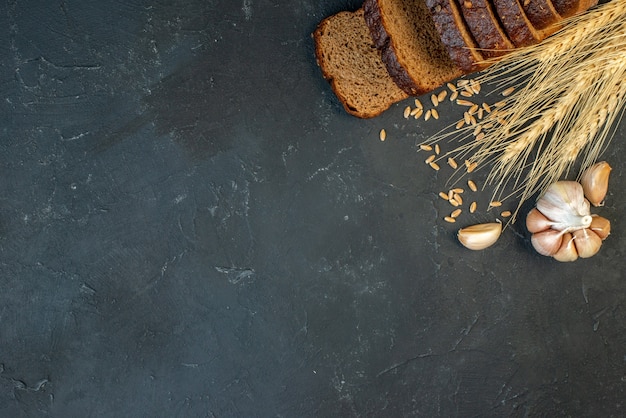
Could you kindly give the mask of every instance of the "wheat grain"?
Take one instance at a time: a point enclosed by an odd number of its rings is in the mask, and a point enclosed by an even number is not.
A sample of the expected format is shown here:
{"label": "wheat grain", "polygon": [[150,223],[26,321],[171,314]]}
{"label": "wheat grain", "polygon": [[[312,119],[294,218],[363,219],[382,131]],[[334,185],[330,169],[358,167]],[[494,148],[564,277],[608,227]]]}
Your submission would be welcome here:
{"label": "wheat grain", "polygon": [[434,107],[437,107],[439,103],[438,96],[436,94],[432,94],[431,97],[431,101]]}

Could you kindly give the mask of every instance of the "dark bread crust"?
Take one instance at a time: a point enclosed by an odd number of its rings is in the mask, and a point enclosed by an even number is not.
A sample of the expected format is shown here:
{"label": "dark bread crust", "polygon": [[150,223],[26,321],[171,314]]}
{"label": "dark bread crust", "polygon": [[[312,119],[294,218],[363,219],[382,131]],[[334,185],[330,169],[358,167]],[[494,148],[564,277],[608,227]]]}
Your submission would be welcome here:
{"label": "dark bread crust", "polygon": [[477,44],[464,30],[467,32],[467,28],[461,27],[465,22],[459,21],[460,13],[457,5],[453,2],[457,0],[426,0],[426,4],[431,14],[432,18],[439,33],[442,41],[446,47],[449,55],[456,64],[466,73],[470,73],[484,68],[484,66],[478,63],[484,59],[480,53],[476,50]]}
{"label": "dark bread crust", "polygon": [[500,25],[492,7],[488,0],[460,0],[459,5],[468,27],[481,50],[482,55],[487,58],[500,57],[515,47],[507,37]]}
{"label": "dark bread crust", "polygon": [[376,0],[365,0],[363,4],[364,16],[366,23],[367,24],[375,46],[380,49],[384,48],[389,42],[389,36],[384,27],[382,21],[381,12]]}
{"label": "dark bread crust", "polygon": [[544,38],[534,28],[529,20],[528,20],[522,7],[518,0],[492,0],[497,13],[508,36],[516,47],[522,47],[532,45],[539,42]]}
{"label": "dark bread crust", "polygon": [[551,0],[522,0],[522,6],[529,20],[531,21],[535,28],[539,30],[548,28],[563,20],[563,19],[558,13],[552,4]]}
{"label": "dark bread crust", "polygon": [[365,0],[363,4],[364,15],[366,23],[369,28],[374,44],[381,52],[381,57],[387,68],[389,75],[398,86],[401,89],[409,95],[419,95],[426,92],[424,89],[419,87],[398,60],[389,36],[384,27],[380,9],[377,0]]}
{"label": "dark bread crust", "polygon": [[563,17],[569,17],[581,13],[594,6],[599,2],[596,0],[552,0],[554,7],[559,14]]}

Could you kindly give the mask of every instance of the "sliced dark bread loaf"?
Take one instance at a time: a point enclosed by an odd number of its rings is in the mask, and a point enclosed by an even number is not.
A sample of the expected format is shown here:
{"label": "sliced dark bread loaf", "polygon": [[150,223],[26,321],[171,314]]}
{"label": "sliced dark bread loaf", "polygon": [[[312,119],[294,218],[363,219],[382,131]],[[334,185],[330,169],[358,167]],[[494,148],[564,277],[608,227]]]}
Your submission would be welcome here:
{"label": "sliced dark bread loaf", "polygon": [[517,48],[535,44],[543,40],[546,36],[545,32],[536,29],[532,23],[528,18],[519,0],[492,0],[497,14],[503,27],[509,38]]}
{"label": "sliced dark bread loaf", "polygon": [[419,95],[432,90],[461,75],[462,71],[456,66],[447,53],[423,0],[365,0],[363,6],[365,13],[365,19],[375,44],[381,51],[383,60],[391,77],[408,95]]}
{"label": "sliced dark bread loaf", "polygon": [[398,87],[389,75],[383,62],[379,51],[373,43],[369,30],[365,22],[363,8],[355,12],[342,12],[324,19],[318,26],[313,34],[317,62],[322,71],[324,78],[328,80],[333,91],[348,113],[361,118],[370,118],[378,115],[395,103],[408,97],[406,93]]}
{"label": "sliced dark bread loaf", "polygon": [[598,4],[598,0],[552,0],[553,5],[559,14],[563,17],[569,17],[583,12],[594,6]]}
{"label": "sliced dark bread loaf", "polygon": [[509,39],[507,35],[502,28],[489,0],[459,0],[459,5],[468,28],[481,49],[480,51],[485,58],[494,58],[502,55],[514,48],[514,44]]}
{"label": "sliced dark bread loaf", "polygon": [[556,10],[551,0],[520,0],[523,8],[528,18],[536,29],[540,30],[545,29],[549,29],[561,22],[563,18]]}
{"label": "sliced dark bread loaf", "polygon": [[431,14],[433,20],[443,43],[446,47],[449,55],[462,71],[468,73],[479,70],[486,66],[480,62],[485,61],[483,56],[478,50],[479,47],[468,29],[457,4],[455,0],[426,0],[426,4]]}

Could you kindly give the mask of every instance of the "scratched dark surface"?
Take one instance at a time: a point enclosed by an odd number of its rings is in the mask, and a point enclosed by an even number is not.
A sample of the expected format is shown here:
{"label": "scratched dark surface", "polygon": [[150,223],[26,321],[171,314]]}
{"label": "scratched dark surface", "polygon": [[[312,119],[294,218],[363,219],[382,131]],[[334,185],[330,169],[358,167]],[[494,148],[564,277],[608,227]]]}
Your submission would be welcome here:
{"label": "scratched dark surface", "polygon": [[[611,189],[602,214],[613,221],[613,231],[597,257],[564,265],[533,253],[522,225],[507,229],[497,245],[483,252],[468,252],[455,242],[455,227],[440,220],[450,210],[437,196],[448,178],[426,167],[415,145],[460,115],[450,103],[441,105],[439,122],[407,121],[402,116],[403,102],[376,119],[360,120],[345,114],[315,65],[310,34],[321,19],[343,9],[356,10],[359,1],[269,0],[65,0],[57,1],[11,0],[0,4],[0,417],[327,417],[386,416],[453,417],[543,416],[616,417],[626,415],[626,223],[624,122],[603,157],[613,165]],[[460,226],[493,219],[493,213],[482,212],[459,218]],[[385,143],[377,139],[381,126],[389,132]]]}

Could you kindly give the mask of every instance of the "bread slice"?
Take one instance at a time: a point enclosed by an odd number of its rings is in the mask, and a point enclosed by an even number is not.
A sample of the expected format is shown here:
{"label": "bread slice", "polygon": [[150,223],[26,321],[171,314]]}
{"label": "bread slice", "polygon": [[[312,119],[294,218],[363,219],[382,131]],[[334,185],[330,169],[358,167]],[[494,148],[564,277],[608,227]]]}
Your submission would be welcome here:
{"label": "bread slice", "polygon": [[325,79],[329,81],[333,91],[348,113],[361,118],[370,118],[379,115],[393,104],[408,97],[406,93],[397,86],[388,73],[386,67],[382,61],[380,52],[373,43],[369,30],[365,22],[363,8],[353,12],[344,11],[324,19],[318,26],[313,34],[317,62]]}
{"label": "bread slice", "polygon": [[557,12],[563,17],[569,17],[583,12],[594,6],[598,4],[598,0],[551,0]]}
{"label": "bread slice", "polygon": [[519,0],[492,0],[498,16],[503,27],[509,38],[516,47],[523,47],[535,44],[543,40],[547,36],[544,31],[537,30],[528,18]]}
{"label": "bread slice", "polygon": [[375,44],[381,51],[383,60],[390,75],[405,92],[410,95],[419,95],[432,90],[461,75],[462,71],[454,64],[440,38],[434,23],[423,0],[365,0],[363,7],[365,14],[365,19]]}
{"label": "bread slice", "polygon": [[500,57],[515,47],[500,25],[499,20],[494,11],[489,0],[459,0],[459,5],[468,28],[481,49],[480,52],[486,58]]}
{"label": "bread slice", "polygon": [[522,6],[528,18],[536,29],[540,30],[549,28],[554,26],[563,20],[563,18],[556,10],[551,0],[521,0]]}
{"label": "bread slice", "polygon": [[479,47],[468,29],[457,4],[455,0],[426,0],[426,4],[430,12],[435,25],[443,43],[446,47],[449,55],[459,68],[466,73],[477,71],[485,67],[483,55],[478,50]]}

